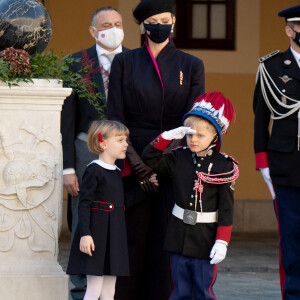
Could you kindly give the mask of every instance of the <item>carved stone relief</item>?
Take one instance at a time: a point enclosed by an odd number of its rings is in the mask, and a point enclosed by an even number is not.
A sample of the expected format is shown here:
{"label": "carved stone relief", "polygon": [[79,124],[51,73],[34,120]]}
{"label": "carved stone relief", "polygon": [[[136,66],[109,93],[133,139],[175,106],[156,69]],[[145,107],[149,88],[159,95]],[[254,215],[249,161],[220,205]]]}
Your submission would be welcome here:
{"label": "carved stone relief", "polygon": [[56,250],[57,232],[57,223],[58,213],[57,206],[51,197],[55,188],[57,180],[59,179],[58,174],[59,159],[58,152],[51,140],[51,124],[40,119],[32,124],[30,120],[22,120],[17,130],[10,130],[10,127],[3,120],[0,124],[0,252],[9,251],[13,247],[15,239],[26,239],[30,250],[36,252],[45,251],[55,254]]}

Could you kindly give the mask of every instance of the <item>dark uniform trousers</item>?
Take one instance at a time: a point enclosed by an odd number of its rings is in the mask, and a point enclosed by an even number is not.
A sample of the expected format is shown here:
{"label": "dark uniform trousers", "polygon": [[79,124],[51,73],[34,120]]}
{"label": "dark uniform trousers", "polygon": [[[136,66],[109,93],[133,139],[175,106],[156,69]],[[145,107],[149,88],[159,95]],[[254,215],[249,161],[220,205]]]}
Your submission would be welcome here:
{"label": "dark uniform trousers", "polygon": [[[282,295],[284,300],[293,300],[300,299],[300,195],[300,182],[299,178],[300,162],[300,152],[297,148],[298,141],[297,137],[300,123],[298,116],[299,110],[282,119],[274,120],[271,129],[271,133],[268,132],[271,112],[265,101],[262,90],[265,88],[269,103],[275,110],[274,115],[278,118],[278,113],[285,114],[289,112],[292,106],[300,102],[300,69],[290,49],[282,53],[276,51],[260,59],[261,62],[254,97],[254,110],[255,114],[254,135],[254,142],[256,157],[256,169],[269,167],[271,179],[275,189],[276,197],[274,204],[278,223],[280,242],[280,274]],[[275,95],[281,104],[275,101],[274,96]],[[269,87],[265,82],[268,77]],[[263,74],[268,76],[262,78]],[[286,104],[291,107],[284,107]],[[269,91],[273,89],[273,94]]]}
{"label": "dark uniform trousers", "polygon": [[217,266],[210,264],[210,260],[203,260],[195,258],[185,256],[177,254],[172,254],[170,258],[171,262],[171,266],[173,279],[174,283],[174,289],[171,295],[170,300],[174,300],[193,299],[192,293],[194,290],[194,300],[216,300],[216,298],[212,288],[217,276]]}
{"label": "dark uniform trousers", "polygon": [[284,300],[293,300],[300,299],[300,286],[299,288],[300,280],[300,229],[300,207],[299,203],[300,199],[300,187],[290,187],[278,185],[275,185],[276,198],[275,203],[276,214],[279,226],[279,244],[281,256],[280,263],[280,273],[281,287]]}

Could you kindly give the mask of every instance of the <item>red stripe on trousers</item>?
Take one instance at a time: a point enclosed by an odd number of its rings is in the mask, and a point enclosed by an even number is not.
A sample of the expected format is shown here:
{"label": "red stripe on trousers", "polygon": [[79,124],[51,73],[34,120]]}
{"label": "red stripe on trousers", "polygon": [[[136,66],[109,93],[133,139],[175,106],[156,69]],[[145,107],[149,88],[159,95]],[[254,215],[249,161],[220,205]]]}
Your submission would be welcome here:
{"label": "red stripe on trousers", "polygon": [[209,293],[213,298],[217,300],[217,298],[213,295],[212,291],[212,287],[216,280],[217,272],[217,265],[215,264],[213,268],[213,278],[211,283],[209,287]]}
{"label": "red stripe on trousers", "polygon": [[[169,300],[170,300],[172,296],[175,292],[176,291],[176,287],[175,283],[173,279],[173,275],[172,278],[172,280],[174,285],[174,289],[171,294],[169,298]],[[170,263],[170,267],[171,273],[172,275],[172,263]]]}
{"label": "red stripe on trousers", "polygon": [[[278,228],[279,244],[279,263],[280,277],[281,293],[283,297],[283,290],[285,285],[286,277],[284,268],[282,264],[281,244],[281,240],[279,224],[278,211],[277,202],[277,198],[275,198],[274,201],[274,207],[277,220],[278,224]],[[275,186],[274,187],[275,189]]]}

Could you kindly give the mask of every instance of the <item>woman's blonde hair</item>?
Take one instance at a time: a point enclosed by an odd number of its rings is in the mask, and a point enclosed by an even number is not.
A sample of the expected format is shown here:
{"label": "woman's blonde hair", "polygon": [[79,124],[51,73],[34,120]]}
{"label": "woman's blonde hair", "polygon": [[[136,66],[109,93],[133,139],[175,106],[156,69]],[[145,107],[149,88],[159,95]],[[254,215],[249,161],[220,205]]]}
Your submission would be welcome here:
{"label": "woman's blonde hair", "polygon": [[144,22],[143,24],[143,22],[139,25],[140,27],[140,32],[141,34],[145,34]]}
{"label": "woman's blonde hair", "polygon": [[208,128],[212,133],[217,133],[217,131],[213,124],[211,122],[204,118],[200,116],[193,115],[189,115],[184,121],[184,126],[189,127],[191,127],[193,124],[196,128],[197,127],[199,126]]}
{"label": "woman's blonde hair", "polygon": [[90,127],[88,132],[87,143],[88,148],[91,152],[99,154],[100,153],[104,151],[104,150],[100,143],[99,136],[99,132],[101,132],[102,139],[106,139],[112,136],[117,136],[124,135],[128,137],[129,135],[129,131],[127,127],[121,123],[117,121],[107,120],[96,120],[98,121],[93,121]]}

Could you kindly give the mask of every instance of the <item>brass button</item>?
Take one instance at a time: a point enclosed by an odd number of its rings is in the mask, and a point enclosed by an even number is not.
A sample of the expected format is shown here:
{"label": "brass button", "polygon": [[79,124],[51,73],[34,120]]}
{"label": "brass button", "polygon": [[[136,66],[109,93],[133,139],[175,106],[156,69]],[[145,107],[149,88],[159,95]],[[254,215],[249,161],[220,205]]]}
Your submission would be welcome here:
{"label": "brass button", "polygon": [[190,203],[190,206],[193,206],[193,203]]}
{"label": "brass button", "polygon": [[108,207],[111,209],[114,207],[111,205]]}
{"label": "brass button", "polygon": [[201,167],[201,164],[197,164],[197,167]]}
{"label": "brass button", "polygon": [[191,198],[194,198],[194,195],[191,195]]}

